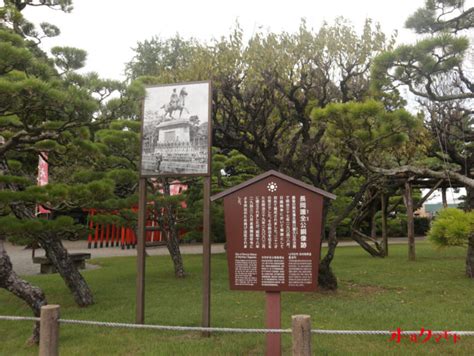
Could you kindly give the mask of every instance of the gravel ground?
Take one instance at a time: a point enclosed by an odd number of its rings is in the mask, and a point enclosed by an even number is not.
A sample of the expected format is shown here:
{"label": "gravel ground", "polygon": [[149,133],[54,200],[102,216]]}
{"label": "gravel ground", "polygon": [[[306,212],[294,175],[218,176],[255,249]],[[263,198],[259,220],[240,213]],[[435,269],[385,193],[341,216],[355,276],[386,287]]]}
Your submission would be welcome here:
{"label": "gravel ground", "polygon": [[[4,246],[12,262],[14,271],[20,275],[32,275],[39,274],[40,264],[33,264],[32,259],[32,249],[27,249],[23,246],[16,246],[6,242]],[[121,249],[120,247],[87,249],[87,241],[63,241],[63,243],[70,253],[91,253],[91,258],[97,258],[123,256],[137,256],[136,249]],[[180,245],[182,254],[202,254],[202,245],[196,244]],[[152,256],[163,255],[169,255],[167,248],[163,245],[158,247],[151,247],[147,248],[147,254]],[[224,244],[212,244],[212,253],[224,253]],[[38,248],[35,252],[35,256],[44,256],[44,250]],[[93,269],[98,268],[98,266],[87,263],[85,269]]]}
{"label": "gravel ground", "polygon": [[[6,242],[4,246],[11,259],[13,265],[13,269],[20,275],[32,275],[39,274],[40,266],[32,263],[32,249],[27,249],[23,246],[15,246]],[[122,250],[121,247],[89,249],[87,247],[87,241],[63,241],[63,243],[70,253],[91,253],[91,258],[97,258],[123,256],[136,256],[136,249],[126,249]],[[182,254],[202,254],[202,245],[198,244],[184,244],[180,246]],[[163,255],[169,255],[167,248],[163,245],[158,247],[151,247],[147,248],[147,253],[152,256]],[[389,244],[407,244],[407,238],[389,238]],[[224,253],[224,244],[212,244],[212,253]],[[339,246],[355,246],[358,244],[353,241],[344,241],[339,243]],[[35,256],[43,256],[44,252],[41,248],[35,251]],[[94,269],[99,267],[92,264],[86,264],[86,269]],[[417,241],[425,239],[422,237],[416,237]],[[323,246],[328,245],[324,242]]]}

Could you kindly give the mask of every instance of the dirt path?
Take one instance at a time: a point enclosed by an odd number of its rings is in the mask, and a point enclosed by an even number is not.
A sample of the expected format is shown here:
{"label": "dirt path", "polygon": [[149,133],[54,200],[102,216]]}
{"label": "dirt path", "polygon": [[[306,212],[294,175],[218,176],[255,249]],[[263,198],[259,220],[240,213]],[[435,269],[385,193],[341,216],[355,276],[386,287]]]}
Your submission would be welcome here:
{"label": "dirt path", "polygon": [[[21,275],[32,275],[39,274],[39,265],[32,263],[32,253],[31,249],[25,249],[24,246],[15,246],[7,242],[5,246],[7,252],[11,258],[14,270]],[[87,253],[91,253],[91,258],[101,258],[121,256],[136,256],[136,249],[126,249],[122,250],[121,247],[89,249],[87,247],[87,241],[62,241],[70,253],[77,253],[82,252]],[[182,254],[202,254],[202,245],[198,244],[183,244],[180,246]],[[164,246],[147,248],[147,253],[152,256],[165,255],[169,255],[167,248]],[[225,253],[224,244],[212,244],[212,253]],[[407,244],[407,238],[389,238],[389,244]],[[353,241],[344,241],[339,243],[339,246],[357,246],[357,243]],[[45,252],[41,249],[37,249],[35,255],[38,256],[43,256]],[[98,267],[91,264],[87,264],[87,269],[93,269]],[[420,240],[424,239],[423,236],[415,239]],[[328,245],[324,243],[323,246]]]}

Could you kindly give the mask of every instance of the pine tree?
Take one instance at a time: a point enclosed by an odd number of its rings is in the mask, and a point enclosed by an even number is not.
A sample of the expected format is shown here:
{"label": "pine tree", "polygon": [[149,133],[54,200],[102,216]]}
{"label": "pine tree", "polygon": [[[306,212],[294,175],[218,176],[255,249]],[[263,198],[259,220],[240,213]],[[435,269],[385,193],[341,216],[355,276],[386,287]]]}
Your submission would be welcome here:
{"label": "pine tree", "polygon": [[[382,33],[379,26],[368,19],[360,36],[346,20],[338,19],[334,25],[325,24],[317,31],[309,29],[304,20],[296,33],[255,33],[248,42],[244,43],[242,30],[237,27],[229,36],[217,40],[211,45],[190,41],[181,41],[178,47],[173,39],[166,41],[152,40],[138,45],[134,59],[126,66],[131,79],[141,75],[153,75],[156,82],[213,80],[213,144],[223,150],[236,150],[252,161],[261,170],[275,169],[328,191],[334,192],[346,183],[352,174],[357,174],[353,168],[355,164],[352,155],[336,156],[337,147],[326,139],[326,123],[313,120],[310,115],[313,108],[326,106],[332,102],[362,101],[367,97],[370,79],[370,66],[374,57],[391,46],[393,41]],[[337,243],[335,227],[331,226],[331,242],[329,252],[320,267],[320,277],[327,276],[320,284],[324,288],[337,288],[337,281],[330,267]],[[326,203],[323,216],[327,216],[331,203]],[[188,56],[186,61],[172,61],[184,55]],[[353,209],[357,203],[357,199],[361,193],[355,192]],[[349,214],[350,210],[343,209],[339,214]],[[367,189],[363,183],[360,188]]]}
{"label": "pine tree", "polygon": [[425,5],[407,19],[405,26],[424,37],[413,45],[402,45],[381,55],[375,60],[373,70],[373,89],[379,95],[386,97],[398,92],[400,87],[404,86],[417,97],[419,102],[424,106],[427,117],[427,126],[432,132],[435,144],[430,155],[442,163],[434,167],[427,165],[419,167],[409,166],[400,167],[395,171],[379,172],[389,174],[407,174],[455,180],[467,188],[467,205],[474,208],[474,160],[472,119],[474,98],[474,80],[470,66],[473,48],[468,35],[474,27],[474,7],[465,8],[465,0],[426,0]]}
{"label": "pine tree", "polygon": [[[0,28],[0,85],[1,89],[0,118],[0,191],[8,190],[12,192],[18,191],[18,185],[28,183],[27,179],[16,177],[10,174],[10,167],[15,165],[14,161],[8,162],[6,155],[10,149],[7,144],[11,147],[21,140],[25,140],[28,133],[25,129],[21,136],[12,134],[21,126],[21,120],[11,112],[8,101],[14,101],[23,90],[28,90],[28,85],[21,86],[26,83],[25,72],[26,67],[32,68],[33,54],[27,49],[23,39],[12,32],[23,34],[27,31],[32,32],[32,26],[23,19],[19,13],[27,3],[8,1],[4,1],[5,6],[0,9],[0,18],[4,21]],[[10,259],[4,247],[4,236],[0,234],[0,287],[11,292],[26,302],[31,308],[35,316],[39,317],[41,306],[47,304],[46,297],[41,289],[20,278],[13,270]],[[54,26],[43,24],[44,36],[52,36],[57,32]],[[39,323],[36,322],[30,342],[39,342]],[[7,214],[11,208],[2,200],[0,211],[2,215]],[[35,74],[40,75],[45,68],[41,65],[37,65]],[[35,84],[30,81],[29,85],[30,89]],[[9,134],[14,141],[8,140]]]}
{"label": "pine tree", "polygon": [[[104,100],[112,92],[123,87],[118,83],[100,80],[95,74],[80,76],[73,71],[83,66],[86,56],[84,51],[67,47],[54,47],[50,58],[37,46],[41,37],[58,35],[59,30],[50,24],[41,24],[42,34],[30,23],[22,17],[21,10],[34,2],[7,1],[0,11],[3,21],[0,27],[0,137],[0,173],[1,179],[0,208],[2,236],[28,238],[39,242],[73,294],[78,305],[86,306],[94,302],[92,294],[86,282],[74,265],[61,241],[63,234],[77,229],[71,219],[46,220],[35,217],[35,207],[39,204],[47,205],[52,211],[59,211],[72,206],[81,206],[83,197],[76,193],[81,191],[92,199],[108,193],[103,184],[73,187],[56,182],[45,187],[34,187],[38,156],[44,152],[49,153],[49,163],[64,164],[64,153],[75,149],[90,150],[89,130],[100,125],[119,112],[122,104],[120,100],[112,100],[105,105]],[[70,10],[70,1],[40,1],[42,5]]]}

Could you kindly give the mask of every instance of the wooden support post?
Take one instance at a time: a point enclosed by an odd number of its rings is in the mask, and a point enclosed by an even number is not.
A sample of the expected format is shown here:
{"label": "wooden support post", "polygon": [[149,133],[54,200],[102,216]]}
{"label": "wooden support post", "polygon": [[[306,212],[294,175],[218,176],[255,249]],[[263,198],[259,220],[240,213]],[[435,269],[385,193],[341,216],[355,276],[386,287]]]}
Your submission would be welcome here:
{"label": "wooden support post", "polygon": [[383,192],[381,195],[381,204],[382,224],[382,238],[384,253],[385,256],[388,256],[388,244],[387,223],[387,212],[388,198]]}
{"label": "wooden support post", "polygon": [[374,200],[372,203],[371,210],[370,215],[371,213],[371,220],[370,224],[371,226],[371,230],[370,234],[371,238],[375,240],[377,237],[376,215],[377,213],[377,200]]}
{"label": "wooden support post", "polygon": [[40,320],[40,333],[39,356],[55,356],[59,355],[59,323],[58,321],[60,317],[60,305],[46,305],[41,307]]}
{"label": "wooden support post", "polygon": [[411,184],[408,180],[405,183],[405,200],[407,216],[407,225],[408,247],[408,258],[410,261],[414,261],[416,256],[415,255],[415,249],[414,226],[414,219],[413,202]]}
{"label": "wooden support post", "polygon": [[[281,329],[281,294],[279,291],[275,292],[270,292],[265,292],[266,298],[266,328],[271,329]],[[281,334],[277,333],[267,333],[266,338],[266,356],[277,356],[281,355]]]}
{"label": "wooden support post", "polygon": [[[203,278],[202,293],[202,327],[210,327],[211,314],[210,314],[211,278],[211,251],[210,230],[211,226],[210,213],[210,202],[211,180],[211,176],[203,177],[204,188],[203,195],[203,273],[202,280]],[[203,332],[203,336],[209,337],[211,333],[207,332]]]}
{"label": "wooden support post", "polygon": [[448,207],[447,198],[447,189],[448,188],[444,187],[442,189],[442,200],[443,208],[447,208]]}
{"label": "wooden support post", "polygon": [[137,266],[136,289],[136,324],[144,324],[144,315],[145,293],[145,257],[146,252],[145,247],[145,243],[146,233],[145,229],[146,217],[146,208],[147,204],[146,197],[146,178],[140,178],[139,183],[139,194],[138,217],[137,256]]}
{"label": "wooden support post", "polygon": [[309,315],[296,315],[292,317],[292,356],[311,356],[311,323]]}

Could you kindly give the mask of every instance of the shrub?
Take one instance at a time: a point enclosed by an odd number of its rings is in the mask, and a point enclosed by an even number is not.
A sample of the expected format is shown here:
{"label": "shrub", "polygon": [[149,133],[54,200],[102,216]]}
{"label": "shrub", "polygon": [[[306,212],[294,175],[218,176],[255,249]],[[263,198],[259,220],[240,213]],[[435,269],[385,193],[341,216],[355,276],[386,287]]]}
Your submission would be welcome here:
{"label": "shrub", "polygon": [[440,211],[437,215],[428,234],[428,239],[437,246],[462,246],[467,244],[469,235],[474,229],[474,211],[466,212],[456,208],[447,208]]}

